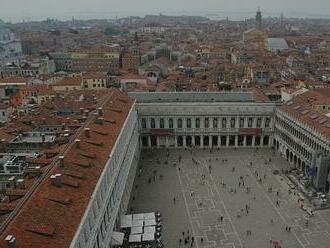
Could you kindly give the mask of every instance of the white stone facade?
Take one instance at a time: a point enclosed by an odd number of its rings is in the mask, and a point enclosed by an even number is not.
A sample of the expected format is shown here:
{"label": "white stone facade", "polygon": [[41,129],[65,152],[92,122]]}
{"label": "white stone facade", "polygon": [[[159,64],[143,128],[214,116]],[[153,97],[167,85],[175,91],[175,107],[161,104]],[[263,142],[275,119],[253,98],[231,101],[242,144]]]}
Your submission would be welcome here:
{"label": "white stone facade", "polygon": [[82,219],[79,227],[75,235],[70,247],[80,248],[95,247],[110,247],[112,233],[116,225],[117,217],[126,211],[131,191],[140,154],[137,115],[134,104],[119,135],[115,145],[96,186],[88,206]]}
{"label": "white stone facade", "polygon": [[305,171],[306,166],[311,166],[314,152],[321,152],[326,155],[330,155],[330,140],[325,136],[318,132],[317,130],[306,125],[287,113],[277,109],[276,112],[275,126],[274,141],[274,145],[277,150],[291,163],[303,171]]}
{"label": "white stone facade", "polygon": [[212,103],[177,103],[138,103],[137,108],[139,115],[139,126],[142,147],[189,147],[187,146],[204,147],[240,147],[271,146],[274,127],[274,118],[275,104],[271,103],[224,103],[220,102]]}

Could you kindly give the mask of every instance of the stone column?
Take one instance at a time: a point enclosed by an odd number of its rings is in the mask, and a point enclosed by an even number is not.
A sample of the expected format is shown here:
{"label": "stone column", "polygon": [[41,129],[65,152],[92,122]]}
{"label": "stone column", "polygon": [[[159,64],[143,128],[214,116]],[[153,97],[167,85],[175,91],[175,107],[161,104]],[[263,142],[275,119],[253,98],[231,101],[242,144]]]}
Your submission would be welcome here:
{"label": "stone column", "polygon": [[260,138],[260,146],[263,147],[263,145],[264,137],[262,135]]}
{"label": "stone column", "polygon": [[229,147],[229,135],[225,136],[227,137],[226,140],[226,147]]}
{"label": "stone column", "polygon": [[222,136],[218,135],[218,147],[217,145],[218,149],[221,145],[221,137]]}
{"label": "stone column", "polygon": [[203,148],[204,146],[204,137],[202,134],[200,137],[200,142],[201,146],[199,147]]}
{"label": "stone column", "polygon": [[186,136],[183,136],[183,147],[186,147]]}
{"label": "stone column", "polygon": [[212,136],[209,136],[209,148],[212,148]]}
{"label": "stone column", "polygon": [[238,145],[238,135],[235,135],[235,147],[239,146]]}
{"label": "stone column", "polygon": [[170,147],[169,146],[169,138],[170,137],[166,136],[166,148]]}
{"label": "stone column", "polygon": [[161,147],[160,146],[160,137],[158,135],[156,138],[157,148]]}
{"label": "stone column", "polygon": [[175,147],[177,148],[178,147],[177,142],[177,136],[175,136]]}
{"label": "stone column", "polygon": [[247,145],[247,136],[244,136],[243,141],[243,146],[246,147]]}
{"label": "stone column", "polygon": [[151,138],[152,137],[148,136],[148,147],[151,147]]}
{"label": "stone column", "polygon": [[255,147],[255,140],[256,136],[254,135],[252,138],[252,147]]}
{"label": "stone column", "polygon": [[195,145],[195,136],[192,136],[191,140],[192,144],[192,147],[196,146]]}

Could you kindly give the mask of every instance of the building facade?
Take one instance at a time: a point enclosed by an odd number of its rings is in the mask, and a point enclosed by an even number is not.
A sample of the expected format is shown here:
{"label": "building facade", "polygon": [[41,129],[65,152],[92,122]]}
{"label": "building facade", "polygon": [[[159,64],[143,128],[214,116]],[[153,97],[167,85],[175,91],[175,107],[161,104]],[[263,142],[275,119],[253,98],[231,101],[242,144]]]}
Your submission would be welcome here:
{"label": "building facade", "polygon": [[[163,99],[153,102],[149,102],[143,93],[133,93],[134,97],[138,99],[137,108],[139,115],[139,125],[142,147],[192,147],[209,148],[232,147],[256,147],[271,146],[272,142],[274,127],[274,119],[275,103],[262,103],[256,102],[252,99],[243,99],[252,96],[250,93],[227,94],[228,97],[232,98],[233,102],[223,101],[221,97],[210,102],[213,93],[203,93],[205,98],[198,102],[194,102],[198,94],[202,97],[201,93],[181,93],[177,94],[178,99],[182,99],[184,95],[184,102],[172,102],[170,95],[162,94]],[[156,98],[159,93],[154,93]]]}

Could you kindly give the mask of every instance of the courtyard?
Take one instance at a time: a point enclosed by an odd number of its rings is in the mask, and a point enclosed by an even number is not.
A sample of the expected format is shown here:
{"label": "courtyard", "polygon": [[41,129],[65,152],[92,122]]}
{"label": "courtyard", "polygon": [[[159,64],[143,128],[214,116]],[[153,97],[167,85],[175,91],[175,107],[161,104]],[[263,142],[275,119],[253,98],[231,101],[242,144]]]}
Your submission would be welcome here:
{"label": "courtyard", "polygon": [[[156,211],[162,213],[162,239],[165,247],[171,248],[180,247],[237,248],[263,248],[273,247],[272,241],[279,241],[282,248],[328,248],[330,243],[330,210],[325,210],[314,212],[314,216],[310,216],[300,208],[302,203],[298,201],[298,192],[290,188],[285,177],[281,175],[274,175],[273,170],[289,169],[289,165],[287,161],[271,149],[222,149],[218,150],[200,149],[165,149],[143,150],[132,192],[128,212],[139,213]],[[189,240],[185,246],[184,239],[189,236]],[[190,243],[193,236],[194,242]]]}

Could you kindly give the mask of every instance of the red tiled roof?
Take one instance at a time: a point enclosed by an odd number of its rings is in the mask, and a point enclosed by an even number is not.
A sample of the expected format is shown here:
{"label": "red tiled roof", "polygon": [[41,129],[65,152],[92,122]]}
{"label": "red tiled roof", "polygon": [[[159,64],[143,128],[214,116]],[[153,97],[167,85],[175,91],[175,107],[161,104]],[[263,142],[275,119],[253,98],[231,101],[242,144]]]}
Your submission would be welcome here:
{"label": "red tiled roof", "polygon": [[[14,235],[20,248],[41,247],[69,247],[81,220],[97,182],[107,161],[125,120],[133,104],[133,100],[118,90],[112,90],[108,98],[103,103],[103,107],[104,119],[112,119],[116,122],[104,122],[102,126],[93,122],[86,123],[86,127],[90,127],[90,138],[85,137],[83,131],[76,137],[81,140],[80,148],[77,148],[72,142],[65,152],[64,168],[60,168],[58,164],[54,166],[38,186],[19,212],[7,227],[1,237],[0,246],[5,247],[5,237],[9,234]],[[50,175],[61,173],[63,182],[61,187],[57,187],[52,184],[50,180]],[[96,141],[105,144],[102,146],[96,145],[89,141]],[[91,164],[91,167],[83,166],[79,166],[79,164]],[[74,171],[75,175],[70,172]]]}

